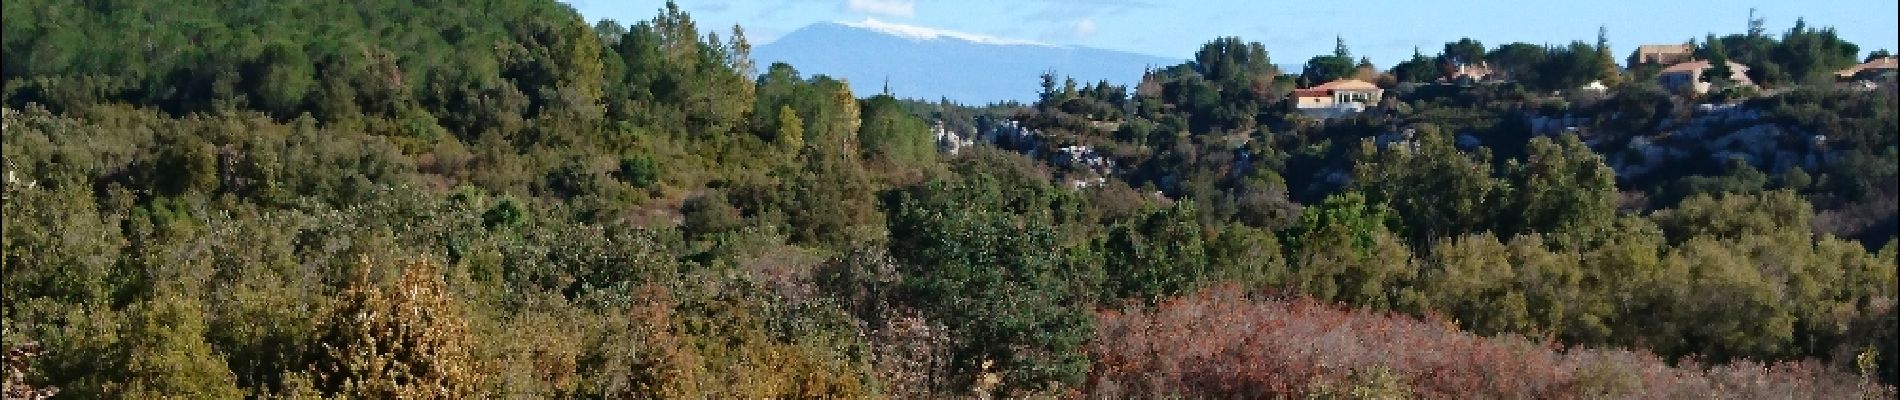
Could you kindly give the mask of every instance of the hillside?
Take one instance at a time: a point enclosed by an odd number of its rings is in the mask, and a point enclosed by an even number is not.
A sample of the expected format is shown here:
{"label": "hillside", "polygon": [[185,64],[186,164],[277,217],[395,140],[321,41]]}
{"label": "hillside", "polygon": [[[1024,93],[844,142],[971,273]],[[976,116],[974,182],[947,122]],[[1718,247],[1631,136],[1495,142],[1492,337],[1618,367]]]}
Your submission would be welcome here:
{"label": "hillside", "polygon": [[[586,21],[570,8],[544,0],[301,2],[72,2],[25,0],[0,4],[0,130],[0,302],[7,394],[98,398],[473,398],[1516,397],[1793,396],[1893,398],[1896,373],[1896,199],[1900,199],[1900,87],[1890,76],[1836,85],[1831,74],[1860,57],[1850,41],[1800,23],[1782,35],[1735,34],[1737,62],[1765,72],[1758,87],[1716,81],[1708,94],[1660,87],[1656,64],[1620,69],[1606,44],[1484,46],[1469,38],[1387,70],[1356,64],[1346,45],[1284,72],[1260,43],[1227,36],[1125,83],[1040,78],[1019,83],[1035,101],[973,108],[835,78],[817,66],[766,63],[739,29],[710,31],[672,2],[642,21]],[[1364,104],[1325,120],[1288,103],[1297,87],[1363,77]],[[1478,53],[1514,78],[1460,81],[1430,66]],[[989,46],[1045,47],[936,30],[900,34]]]}

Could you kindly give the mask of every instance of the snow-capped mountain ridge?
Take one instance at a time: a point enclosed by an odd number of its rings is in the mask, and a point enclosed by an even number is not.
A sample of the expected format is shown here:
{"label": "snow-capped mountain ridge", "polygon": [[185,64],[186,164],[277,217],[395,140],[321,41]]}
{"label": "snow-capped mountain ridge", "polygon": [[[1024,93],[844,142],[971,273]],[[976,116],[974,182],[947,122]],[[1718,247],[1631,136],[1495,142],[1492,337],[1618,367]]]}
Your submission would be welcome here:
{"label": "snow-capped mountain ridge", "polygon": [[944,29],[925,27],[887,22],[872,18],[868,18],[862,21],[854,22],[839,21],[834,24],[874,31],[885,34],[917,40],[936,40],[946,38],[954,39],[983,44],[1004,45],[1023,45],[1053,47],[1063,47],[1034,41],[1002,38],[991,36]]}
{"label": "snow-capped mountain ridge", "polygon": [[1078,46],[1059,45],[868,19],[860,22],[838,23],[831,22],[808,25],[753,50],[753,57],[760,67],[786,61],[805,76],[822,74],[854,82],[860,94],[871,93],[884,81],[898,97],[935,100],[941,98],[974,105],[1005,101],[1034,102],[1043,72],[1050,71],[1073,78],[1081,85],[1104,80],[1115,84],[1132,85],[1138,82],[1145,68],[1162,68],[1180,63],[1184,60]]}

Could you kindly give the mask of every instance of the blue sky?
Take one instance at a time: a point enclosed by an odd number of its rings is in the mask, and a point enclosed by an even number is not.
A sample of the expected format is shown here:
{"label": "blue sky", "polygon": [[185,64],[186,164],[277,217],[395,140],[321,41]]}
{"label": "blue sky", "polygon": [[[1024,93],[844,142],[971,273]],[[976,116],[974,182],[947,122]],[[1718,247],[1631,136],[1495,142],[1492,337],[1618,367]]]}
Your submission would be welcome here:
{"label": "blue sky", "polygon": [[[1564,1],[1360,1],[1356,2],[1248,0],[1171,1],[1151,0],[679,0],[679,4],[704,28],[743,25],[755,45],[767,43],[808,24],[829,21],[878,21],[1057,44],[1086,46],[1186,59],[1200,44],[1224,35],[1263,43],[1276,64],[1295,65],[1314,55],[1331,53],[1335,34],[1343,36],[1355,56],[1366,56],[1382,68],[1410,56],[1414,46],[1432,55],[1446,42],[1469,36],[1491,47],[1507,42],[1564,43],[1573,40],[1594,41],[1599,25],[1607,27],[1614,51],[1621,56],[1640,44],[1678,43],[1710,33],[1724,34],[1744,32],[1751,6],[1772,34],[1787,30],[1798,17],[1805,17],[1810,26],[1830,26],[1866,51],[1900,48],[1900,5],[1892,0],[1826,0],[1757,2],[1694,0],[1637,1],[1631,0]],[[646,20],[655,15],[665,0],[569,0],[587,19]]]}

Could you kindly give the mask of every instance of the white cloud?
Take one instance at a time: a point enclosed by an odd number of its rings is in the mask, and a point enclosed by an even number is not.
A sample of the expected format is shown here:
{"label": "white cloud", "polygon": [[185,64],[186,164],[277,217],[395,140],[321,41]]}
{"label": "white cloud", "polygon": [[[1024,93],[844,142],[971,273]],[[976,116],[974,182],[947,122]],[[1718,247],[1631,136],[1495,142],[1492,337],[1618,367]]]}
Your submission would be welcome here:
{"label": "white cloud", "polygon": [[1085,18],[1076,21],[1071,24],[1071,34],[1076,38],[1086,38],[1094,35],[1097,30],[1096,22],[1090,18]]}
{"label": "white cloud", "polygon": [[915,0],[847,0],[846,7],[849,11],[907,18],[915,16]]}

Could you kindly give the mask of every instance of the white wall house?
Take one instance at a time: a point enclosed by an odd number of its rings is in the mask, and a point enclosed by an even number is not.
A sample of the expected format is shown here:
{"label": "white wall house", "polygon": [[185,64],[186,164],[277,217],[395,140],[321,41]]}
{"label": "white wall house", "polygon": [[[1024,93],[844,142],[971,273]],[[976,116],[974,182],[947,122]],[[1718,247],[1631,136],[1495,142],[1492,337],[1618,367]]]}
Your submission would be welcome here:
{"label": "white wall house", "polygon": [[1334,81],[1306,89],[1298,89],[1293,92],[1292,97],[1294,108],[1303,114],[1323,118],[1332,118],[1356,113],[1380,101],[1384,90],[1369,82],[1348,79]]}
{"label": "white wall house", "polygon": [[[1702,77],[1707,70],[1711,68],[1711,64],[1706,61],[1690,61],[1671,66],[1661,71],[1657,77],[1659,84],[1668,90],[1679,91],[1687,88],[1699,94],[1705,94],[1710,90],[1711,84],[1703,81]],[[1750,69],[1742,64],[1732,62],[1727,62],[1728,67],[1731,73],[1729,80],[1733,85],[1754,86],[1752,81],[1745,73]]]}

